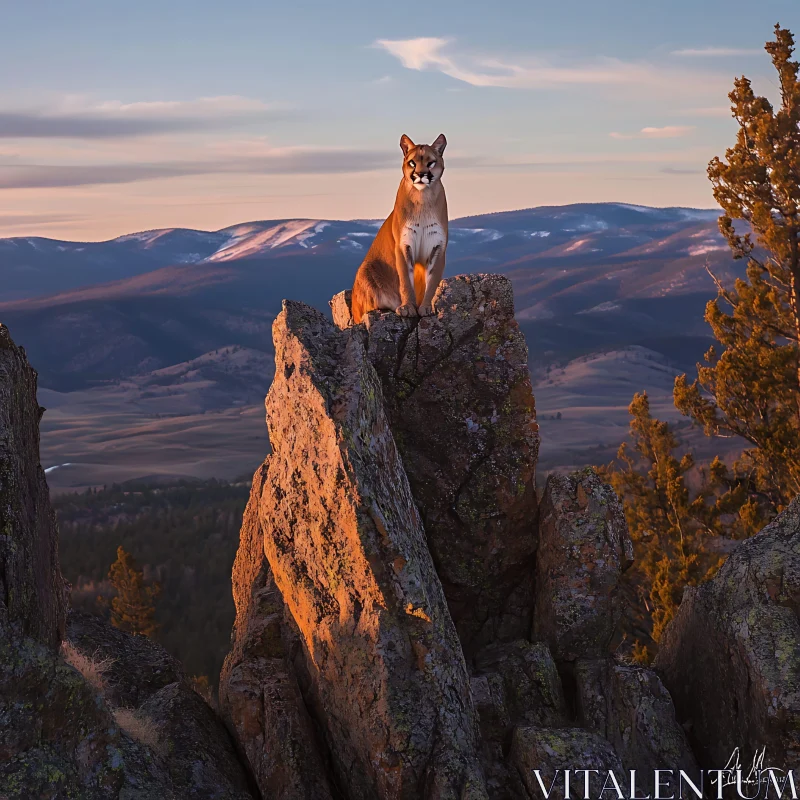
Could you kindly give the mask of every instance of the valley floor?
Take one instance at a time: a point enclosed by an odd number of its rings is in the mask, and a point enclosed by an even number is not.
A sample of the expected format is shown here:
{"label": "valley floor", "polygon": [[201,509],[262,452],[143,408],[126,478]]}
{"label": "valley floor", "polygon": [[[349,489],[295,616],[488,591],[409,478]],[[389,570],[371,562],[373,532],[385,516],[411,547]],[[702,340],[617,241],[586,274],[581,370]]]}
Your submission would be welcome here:
{"label": "valley floor", "polygon": [[[47,409],[42,421],[42,460],[52,492],[61,493],[136,479],[213,478],[228,480],[251,475],[269,450],[262,403],[234,392],[225,401],[224,388],[210,380],[192,377],[179,383],[154,387],[153,381],[140,379],[66,394],[40,389],[39,400]],[[676,412],[672,402],[672,384],[678,371],[656,353],[639,346],[575,359],[562,368],[552,367],[533,381],[542,440],[539,465],[540,479],[550,471],[608,462],[627,435],[629,419],[627,408],[634,393],[647,389],[654,415],[675,424],[681,438],[691,443],[699,459],[730,455],[741,447],[734,441],[709,439]]]}

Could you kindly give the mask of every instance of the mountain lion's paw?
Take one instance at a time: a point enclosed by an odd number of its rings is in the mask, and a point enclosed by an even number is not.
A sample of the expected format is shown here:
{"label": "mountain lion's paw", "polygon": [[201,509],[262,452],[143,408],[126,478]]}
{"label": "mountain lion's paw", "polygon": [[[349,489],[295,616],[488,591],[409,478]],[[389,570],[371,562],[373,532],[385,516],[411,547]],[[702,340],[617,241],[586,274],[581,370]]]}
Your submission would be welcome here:
{"label": "mountain lion's paw", "polygon": [[408,317],[417,316],[418,314],[416,307],[412,304],[405,304],[400,306],[396,309],[396,313],[400,316],[404,317]]}
{"label": "mountain lion's paw", "polygon": [[418,311],[419,316],[422,317],[433,315],[436,313],[431,304],[426,304],[428,305],[423,305],[419,306]]}

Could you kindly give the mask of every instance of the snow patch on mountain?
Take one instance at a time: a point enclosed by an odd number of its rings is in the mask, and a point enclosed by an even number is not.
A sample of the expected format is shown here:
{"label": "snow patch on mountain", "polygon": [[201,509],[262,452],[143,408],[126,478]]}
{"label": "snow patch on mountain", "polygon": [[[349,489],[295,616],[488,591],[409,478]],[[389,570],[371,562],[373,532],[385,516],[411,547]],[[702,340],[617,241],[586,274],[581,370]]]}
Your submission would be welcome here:
{"label": "snow patch on mountain", "polygon": [[205,261],[212,262],[228,261],[256,255],[264,251],[295,244],[308,249],[310,239],[322,231],[332,223],[316,220],[290,220],[263,229],[256,223],[242,225],[227,229],[232,237]]}

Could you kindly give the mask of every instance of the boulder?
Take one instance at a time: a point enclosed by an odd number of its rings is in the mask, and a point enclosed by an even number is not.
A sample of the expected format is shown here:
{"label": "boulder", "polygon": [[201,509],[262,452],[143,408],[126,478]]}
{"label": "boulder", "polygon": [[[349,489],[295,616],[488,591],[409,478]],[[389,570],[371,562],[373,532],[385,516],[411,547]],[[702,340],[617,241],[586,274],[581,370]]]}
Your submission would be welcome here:
{"label": "boulder", "polygon": [[[520,727],[514,732],[509,758],[518,771],[530,797],[612,797],[617,795],[602,793],[609,770],[613,772],[619,782],[623,777],[623,767],[612,746],[603,738],[591,732],[577,728],[552,728]],[[570,792],[566,791],[564,770],[569,770]],[[584,782],[588,778],[588,792],[584,792]],[[578,770],[591,771],[583,774]]]}
{"label": "boulder", "polygon": [[516,767],[507,757],[512,734],[517,726],[555,727],[568,725],[570,721],[561,681],[549,651],[544,643],[531,643],[525,639],[512,642],[495,643],[484,648],[474,657],[471,690],[478,713],[483,743],[483,763],[490,797],[494,800],[512,800],[528,796]]}
{"label": "boulder", "polygon": [[177,797],[198,800],[252,800],[247,775],[238,759],[232,738],[217,716],[200,695],[183,682],[177,681],[161,688],[139,708],[139,717],[153,726],[158,748],[171,786]]}
{"label": "boulder", "polygon": [[[84,613],[69,612],[66,642],[93,662],[102,664],[101,684],[91,687],[95,711],[114,734],[110,741],[120,751],[116,758],[122,778],[121,797],[132,791],[136,797],[213,798],[217,800],[245,800],[252,797],[249,770],[237,755],[233,739],[218,715],[190,685],[180,664],[159,645],[146,637],[133,635],[113,627],[101,619]],[[64,732],[69,731],[71,725],[64,725]],[[101,796],[118,797],[113,793]]]}
{"label": "boulder", "polygon": [[67,619],[66,640],[93,659],[107,664],[104,674],[105,685],[104,697],[112,706],[136,708],[163,687],[178,681],[185,682],[186,678],[182,665],[162,647],[147,637],[136,637],[111,626],[99,616],[71,610]]}
{"label": "boulder", "polygon": [[265,403],[272,452],[264,468],[262,485],[250,499],[258,511],[264,549],[276,587],[300,637],[303,667],[308,683],[303,692],[331,760],[333,780],[349,798],[486,798],[477,753],[477,720],[469,689],[466,665],[425,538],[425,532],[385,413],[382,385],[366,353],[361,330],[340,331],[313,308],[287,301],[273,326],[277,373]]}
{"label": "boulder", "polygon": [[684,770],[693,780],[698,774],[698,767],[684,730],[677,722],[674,707],[670,696],[654,671],[647,668],[619,663],[610,658],[576,662],[574,670],[579,718],[583,726],[605,737],[614,747],[626,771],[636,770],[640,777],[638,784],[645,793],[655,795],[654,771],[658,769]]}
{"label": "boulder", "polygon": [[[465,275],[443,279],[434,298],[435,316],[408,320],[393,313],[370,312],[360,327],[368,357],[380,377],[389,420],[425,530],[428,543],[454,621],[467,655],[497,639],[511,640],[529,635],[531,621],[532,569],[536,546],[535,516],[536,512],[535,470],[539,440],[524,337],[514,318],[512,282],[500,275]],[[342,328],[350,324],[345,292],[332,300],[333,317]]]}
{"label": "boulder", "polygon": [[677,614],[662,634],[655,666],[675,704],[678,719],[686,726],[701,765],[708,769],[725,767],[737,746],[743,770],[748,771],[754,758],[766,747],[763,765],[785,769],[796,768],[800,755],[800,623],[800,497],[759,534],[740,544],[711,581],[685,590]]}
{"label": "boulder", "polygon": [[621,575],[633,563],[633,549],[621,504],[611,487],[601,482],[594,470],[589,468],[568,476],[551,474],[545,486],[539,518],[539,545],[535,576],[535,600],[533,639],[546,641],[557,662],[606,656],[620,615],[618,588]]}
{"label": "boulder", "polygon": [[[483,681],[492,687],[492,693],[504,710],[510,724],[527,726],[556,727],[568,724],[568,711],[561,680],[551,655],[546,645],[525,640],[519,640],[509,643],[496,643],[485,648],[476,655],[473,665],[473,685],[478,681]],[[510,731],[503,730],[503,738]]]}

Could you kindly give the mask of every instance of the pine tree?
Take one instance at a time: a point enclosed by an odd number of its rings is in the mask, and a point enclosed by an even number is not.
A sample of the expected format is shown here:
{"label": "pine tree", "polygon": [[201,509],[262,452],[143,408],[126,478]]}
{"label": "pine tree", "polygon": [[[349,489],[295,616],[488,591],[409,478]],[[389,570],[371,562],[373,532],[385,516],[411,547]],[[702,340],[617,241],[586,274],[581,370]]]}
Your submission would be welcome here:
{"label": "pine tree", "polygon": [[775,109],[767,99],[755,94],[747,77],[738,78],[729,96],[739,128],[735,145],[726,151],[725,159],[714,158],[707,169],[716,200],[724,211],[718,224],[736,259],[747,259],[746,279],[738,279],[730,289],[715,278],[719,295],[707,305],[705,317],[723,351],[711,347],[691,384],[684,374],[676,379],[674,394],[676,408],[702,425],[708,435],[739,436],[749,444],[736,465],[737,473],[751,482],[753,491],[740,516],[746,526],[780,511],[800,490],[800,84],[792,34],[778,25],[775,29],[775,40],[765,45],[778,75],[781,103]]}
{"label": "pine tree", "polygon": [[744,536],[751,532],[743,527],[736,513],[746,498],[745,487],[733,478],[726,466],[717,457],[707,469],[696,468],[693,456],[687,452],[680,454],[680,444],[670,425],[651,416],[648,394],[635,394],[629,407],[631,446],[624,442],[619,448],[616,461],[599,469],[600,474],[614,489],[623,502],[626,519],[634,545],[635,562],[624,578],[623,589],[630,612],[623,622],[623,629],[631,641],[634,660],[648,662],[664,629],[675,614],[685,585],[694,585],[711,576],[722,561],[721,549],[715,546],[720,537]]}
{"label": "pine tree", "polygon": [[143,575],[132,555],[128,553],[120,546],[117,550],[117,559],[111,567],[109,573],[109,579],[116,593],[111,602],[111,621],[114,626],[137,635],[151,636],[159,629],[155,619],[155,600],[161,589],[157,583],[146,583]]}

